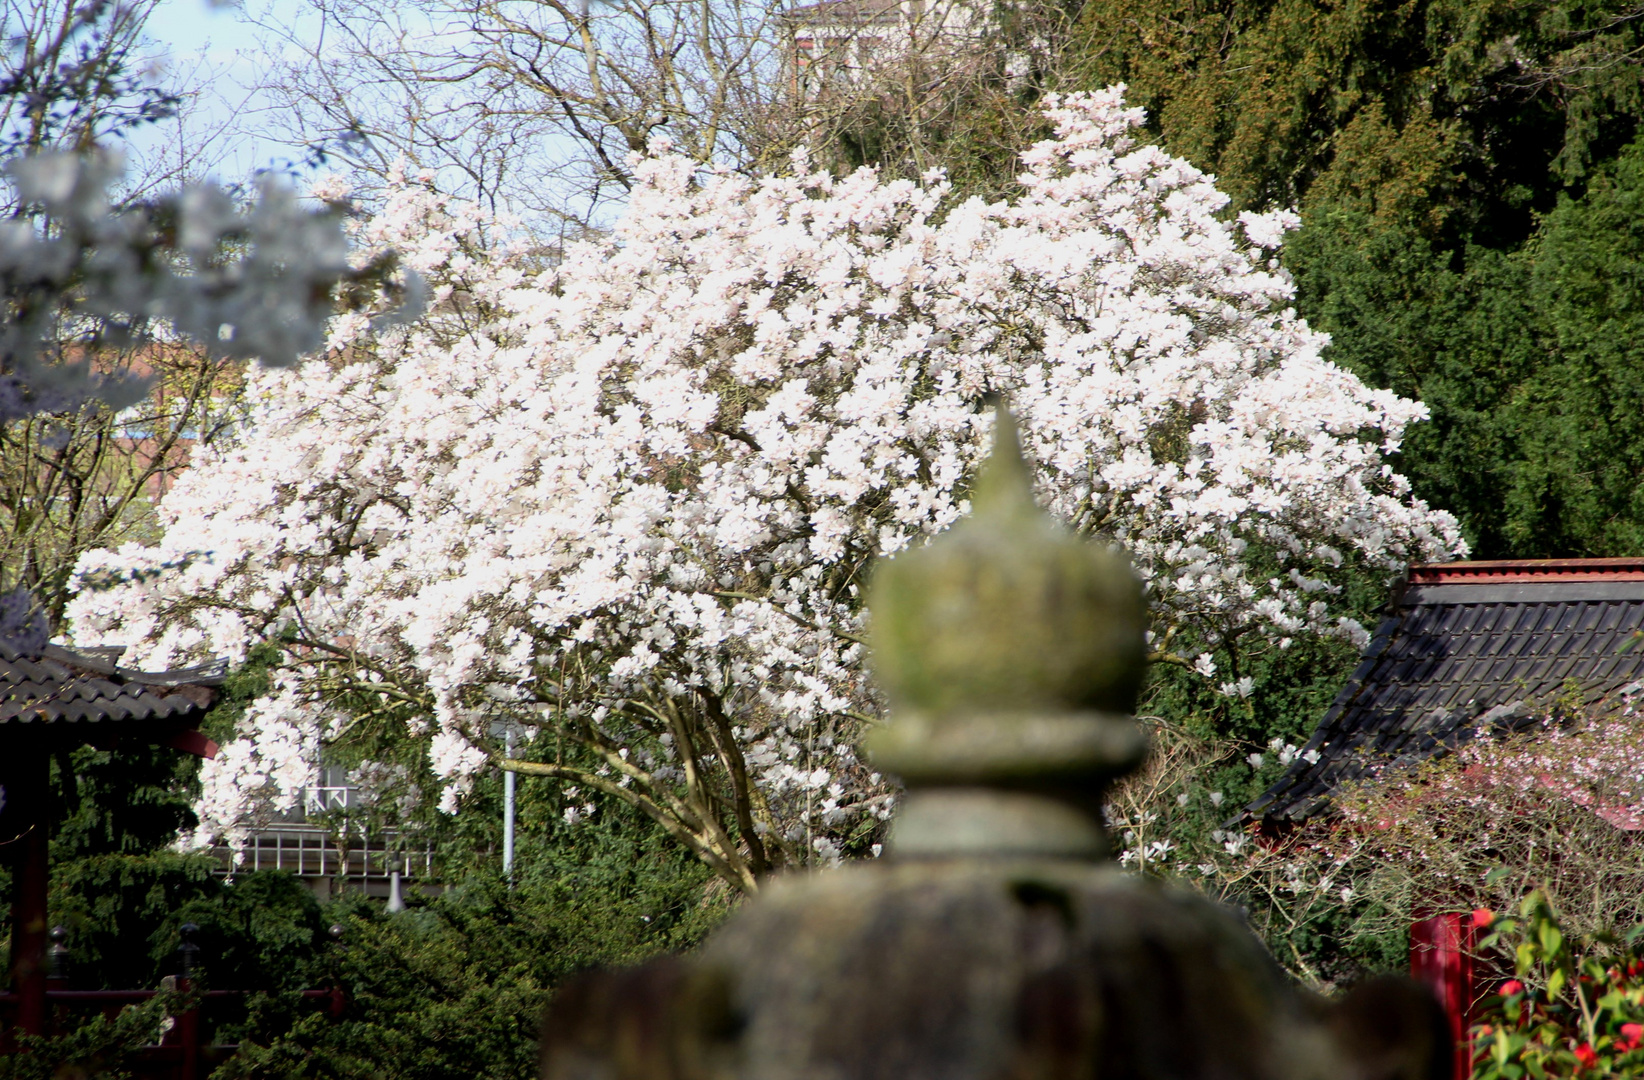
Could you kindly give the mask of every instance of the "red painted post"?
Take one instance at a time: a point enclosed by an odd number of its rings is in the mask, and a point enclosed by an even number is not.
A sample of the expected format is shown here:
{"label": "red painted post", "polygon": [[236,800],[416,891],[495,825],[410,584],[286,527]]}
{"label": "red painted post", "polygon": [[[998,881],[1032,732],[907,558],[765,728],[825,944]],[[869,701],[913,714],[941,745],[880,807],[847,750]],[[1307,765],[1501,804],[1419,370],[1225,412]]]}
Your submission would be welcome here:
{"label": "red painted post", "polygon": [[[177,1027],[182,1049],[179,1080],[199,1080],[200,1034],[200,999],[192,1007],[177,1016]],[[180,943],[179,947],[180,975],[177,981],[178,989],[185,995],[192,990],[198,973],[200,948],[193,938],[200,928],[190,921],[182,925],[179,931]]]}
{"label": "red painted post", "polygon": [[19,998],[18,1027],[29,1035],[44,1035],[47,1018],[46,980],[47,926],[49,816],[46,805],[49,793],[49,759],[43,750],[27,749],[19,754],[6,774],[6,829],[17,837],[12,842],[13,901],[12,910],[12,985]]}
{"label": "red painted post", "polygon": [[1413,923],[1410,928],[1410,976],[1431,989],[1443,1007],[1455,1045],[1453,1071],[1453,1080],[1468,1080],[1471,1074],[1470,1016],[1474,993],[1473,949],[1474,929],[1470,914],[1444,913]]}
{"label": "red painted post", "polygon": [[[197,1004],[176,1017],[176,1029],[181,1048],[181,1061],[178,1076],[180,1080],[199,1080],[200,1037],[199,1008]],[[192,989],[192,980],[180,977],[177,981],[178,989],[185,994]]]}

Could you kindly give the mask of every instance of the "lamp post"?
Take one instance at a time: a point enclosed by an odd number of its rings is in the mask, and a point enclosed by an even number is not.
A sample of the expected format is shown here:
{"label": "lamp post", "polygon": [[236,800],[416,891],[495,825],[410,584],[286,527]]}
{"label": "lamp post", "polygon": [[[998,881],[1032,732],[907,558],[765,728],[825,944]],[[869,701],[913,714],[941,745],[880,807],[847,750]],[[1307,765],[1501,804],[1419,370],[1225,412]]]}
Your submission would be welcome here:
{"label": "lamp post", "polygon": [[[504,805],[502,865],[504,874],[511,888],[513,881],[514,841],[516,806],[516,791],[517,773],[507,769],[504,773]],[[513,758],[515,751],[515,730],[510,722],[505,731],[505,753],[508,758]]]}
{"label": "lamp post", "polygon": [[[514,841],[516,814],[517,774],[511,770],[503,769],[503,834],[502,869],[509,886],[513,885]],[[501,737],[504,743],[504,757],[511,760],[515,755],[518,730],[516,723],[511,719],[492,719],[487,729],[491,738]]]}

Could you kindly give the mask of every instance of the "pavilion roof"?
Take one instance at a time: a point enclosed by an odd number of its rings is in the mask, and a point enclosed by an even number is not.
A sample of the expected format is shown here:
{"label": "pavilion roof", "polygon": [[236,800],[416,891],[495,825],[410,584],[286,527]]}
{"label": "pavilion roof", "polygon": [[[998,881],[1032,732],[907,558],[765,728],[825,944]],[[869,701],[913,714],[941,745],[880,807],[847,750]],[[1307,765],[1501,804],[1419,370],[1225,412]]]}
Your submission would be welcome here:
{"label": "pavilion roof", "polygon": [[173,671],[145,672],[118,666],[119,648],[70,649],[46,644],[37,654],[24,655],[0,640],[0,739],[9,731],[59,725],[107,724],[118,725],[147,721],[178,721],[166,727],[184,726],[202,717],[214,698],[214,689],[223,683],[227,666],[221,661]]}

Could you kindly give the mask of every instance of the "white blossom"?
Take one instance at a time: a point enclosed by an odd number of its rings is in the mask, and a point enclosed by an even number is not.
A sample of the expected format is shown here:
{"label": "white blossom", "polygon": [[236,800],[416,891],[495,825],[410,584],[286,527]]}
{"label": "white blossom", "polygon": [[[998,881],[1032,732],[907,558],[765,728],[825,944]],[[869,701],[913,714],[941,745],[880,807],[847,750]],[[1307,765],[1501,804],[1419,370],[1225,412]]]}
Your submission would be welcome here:
{"label": "white blossom", "polygon": [[1318,355],[1326,340],[1293,314],[1291,285],[1263,250],[1279,226],[1226,223],[1211,179],[1132,134],[1141,119],[1116,89],[1051,101],[1056,137],[1027,151],[1020,199],[952,204],[946,184],[803,171],[793,176],[700,175],[674,154],[635,157],[631,206],[611,235],[570,248],[551,270],[487,239],[497,230],[485,213],[405,178],[362,239],[393,248],[430,283],[428,315],[402,329],[339,319],[327,361],[252,376],[257,413],[241,439],[204,450],[162,505],[163,539],[85,558],[81,573],[145,571],[128,586],[81,593],[70,611],[78,642],[130,644],[130,661],[164,667],[215,654],[239,662],[258,641],[282,641],[286,659],[270,697],[204,772],[203,833],[235,830],[357,709],[328,690],[337,672],[368,668],[418,706],[404,722],[452,804],[495,752],[464,718],[490,711],[584,735],[613,751],[579,783],[665,798],[682,784],[681,747],[658,734],[673,710],[721,709],[731,743],[707,747],[692,768],[727,769],[738,754],[760,796],[741,841],[781,845],[793,861],[833,862],[860,825],[889,817],[892,797],[852,749],[881,704],[864,676],[859,582],[872,559],[924,543],[967,511],[967,483],[990,443],[989,394],[1010,394],[1044,506],[1078,530],[1124,544],[1148,587],[1156,641],[1204,642],[1191,667],[1211,678],[1213,644],[1231,632],[1355,639],[1364,632],[1332,606],[1342,553],[1384,572],[1464,551],[1454,519],[1417,501],[1385,461],[1423,406],[1368,386]]}

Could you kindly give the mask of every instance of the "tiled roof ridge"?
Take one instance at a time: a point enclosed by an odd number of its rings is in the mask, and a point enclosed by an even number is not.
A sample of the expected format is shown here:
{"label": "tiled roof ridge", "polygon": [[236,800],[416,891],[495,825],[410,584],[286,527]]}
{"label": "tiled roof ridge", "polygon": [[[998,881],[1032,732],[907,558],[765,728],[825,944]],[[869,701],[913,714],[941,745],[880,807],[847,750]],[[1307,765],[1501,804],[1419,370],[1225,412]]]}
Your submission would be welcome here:
{"label": "tiled roof ridge", "polygon": [[1644,581],[1644,557],[1525,560],[1487,560],[1413,565],[1408,569],[1407,580],[1412,585],[1601,581]]}
{"label": "tiled roof ridge", "polygon": [[45,659],[124,683],[140,685],[160,695],[188,686],[219,686],[226,678],[226,661],[214,660],[192,666],[161,671],[146,671],[117,665],[118,658],[125,651],[124,647],[94,647],[73,649],[48,643],[36,659]]}
{"label": "tiled roof ridge", "polygon": [[114,649],[74,650],[51,644],[25,655],[0,641],[0,724],[41,722],[117,720],[195,715],[209,707],[226,676],[226,664],[220,661],[177,670],[150,673],[121,667],[114,662],[120,653]]}

